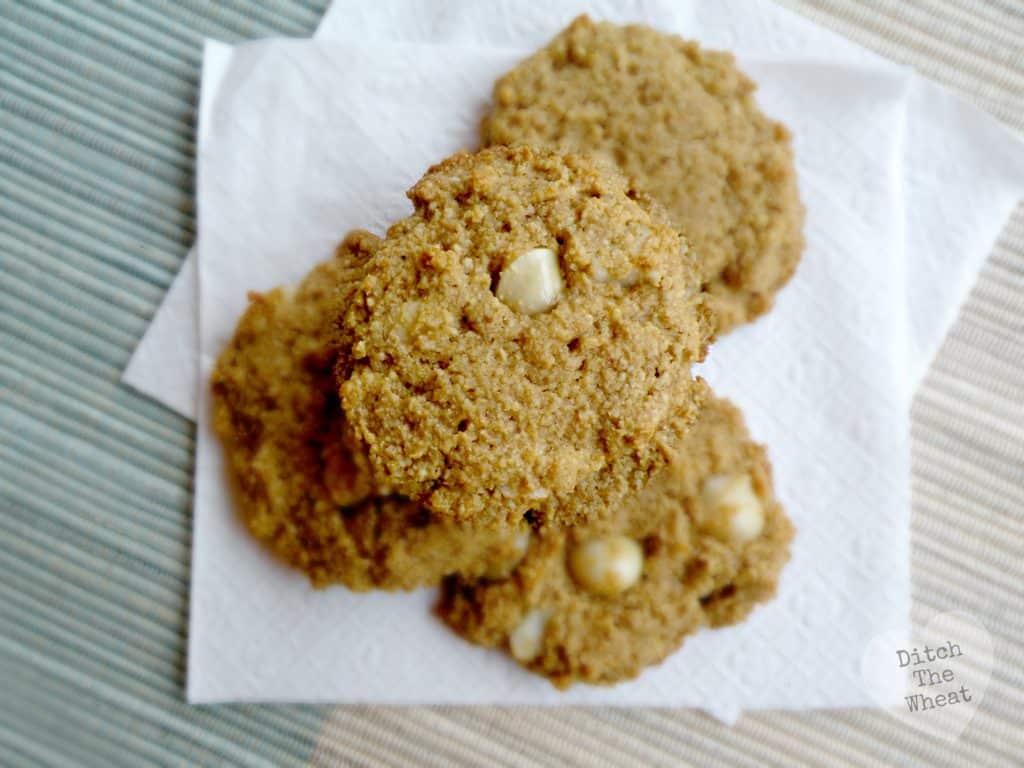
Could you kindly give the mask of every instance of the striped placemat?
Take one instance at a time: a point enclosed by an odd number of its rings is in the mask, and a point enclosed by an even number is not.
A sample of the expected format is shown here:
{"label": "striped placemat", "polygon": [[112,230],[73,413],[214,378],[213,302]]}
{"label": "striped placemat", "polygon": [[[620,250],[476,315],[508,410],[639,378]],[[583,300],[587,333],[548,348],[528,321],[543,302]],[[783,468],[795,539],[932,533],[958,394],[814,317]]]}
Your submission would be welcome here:
{"label": "striped placemat", "polygon": [[[988,624],[996,643],[997,665],[981,710],[959,742],[936,744],[880,714],[864,711],[750,714],[731,730],[697,712],[661,710],[244,706],[188,707],[183,704],[193,435],[191,424],[119,385],[119,374],[192,241],[195,102],[201,40],[311,34],[322,12],[324,0],[262,2],[1,0],[0,5],[0,728],[0,765],[159,765],[662,764],[1024,764],[1024,619],[1020,612],[1024,540],[1024,210],[1009,224],[914,406],[914,553],[915,621],[937,611],[968,607]],[[1018,129],[1024,130],[1024,6],[1016,0],[785,0],[785,4],[962,92]]]}

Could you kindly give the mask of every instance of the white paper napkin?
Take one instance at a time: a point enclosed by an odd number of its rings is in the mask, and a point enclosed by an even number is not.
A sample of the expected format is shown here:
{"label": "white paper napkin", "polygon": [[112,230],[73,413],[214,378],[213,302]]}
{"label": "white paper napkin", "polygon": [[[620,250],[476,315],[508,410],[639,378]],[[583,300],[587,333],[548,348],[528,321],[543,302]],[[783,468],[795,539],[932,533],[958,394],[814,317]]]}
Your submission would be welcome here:
{"label": "white paper napkin", "polygon": [[[859,658],[871,636],[908,623],[908,471],[904,317],[899,162],[907,78],[886,70],[832,65],[748,60],[743,65],[761,84],[761,104],[794,129],[809,245],[803,264],[771,315],[717,343],[704,372],[716,389],[742,405],[755,435],[770,446],[779,493],[800,531],[777,600],[739,627],[697,635],[666,663],[614,688],[577,687],[564,694],[493,652],[468,646],[431,617],[432,590],[405,595],[354,595],[341,588],[313,593],[302,576],[277,564],[245,533],[230,508],[220,448],[210,431],[208,389],[201,385],[188,689],[190,701],[263,700],[561,704],[600,703],[703,707],[732,719],[744,708],[841,706],[870,703],[859,687]],[[514,63],[522,53],[449,46],[277,42],[242,45],[230,58],[200,143],[198,185],[201,382],[245,306],[244,292],[296,279],[330,252],[341,233],[354,225],[379,230],[411,209],[402,193],[431,162],[471,143],[494,78]]]}
{"label": "white paper napkin", "polygon": [[[847,259],[853,263],[869,254],[888,263],[890,281],[882,292],[866,301],[859,301],[860,278],[847,285],[837,264],[820,262],[822,270],[811,275],[819,284],[799,298],[787,298],[798,294],[808,261],[780,301],[779,309],[752,329],[743,329],[716,346],[705,373],[722,393],[732,395],[745,409],[757,437],[770,443],[780,489],[801,528],[796,557],[784,583],[784,592],[769,611],[784,613],[777,621],[792,630],[788,633],[771,623],[761,628],[759,615],[735,632],[749,635],[745,649],[765,655],[758,662],[769,667],[759,675],[741,661],[742,651],[723,642],[723,632],[693,639],[682,653],[636,682],[613,690],[621,693],[606,699],[599,692],[577,691],[566,698],[522,679],[522,672],[487,653],[478,664],[502,667],[502,672],[482,670],[472,660],[480,651],[458,646],[459,667],[447,670],[466,682],[450,691],[451,684],[421,668],[449,654],[452,639],[432,622],[421,626],[431,597],[423,592],[410,596],[380,595],[340,598],[329,595],[310,595],[301,579],[277,569],[278,585],[246,584],[246,578],[277,567],[260,553],[223,514],[223,499],[200,498],[197,479],[196,544],[193,596],[192,650],[190,657],[190,695],[199,700],[252,699],[289,699],[356,701],[520,701],[542,703],[609,700],[625,703],[688,704],[714,708],[718,715],[735,718],[741,707],[772,706],[794,707],[847,705],[868,702],[867,697],[857,696],[855,664],[830,667],[818,656],[807,662],[806,648],[801,648],[797,662],[788,661],[794,635],[804,634],[803,646],[819,644],[817,622],[836,622],[837,632],[845,627],[836,616],[839,612],[870,613],[874,616],[852,620],[864,631],[872,622],[880,628],[905,625],[908,582],[905,409],[895,418],[884,417],[890,393],[902,391],[903,404],[945,332],[1008,212],[1020,193],[1021,151],[996,121],[931,84],[917,79],[910,88],[911,115],[907,130],[914,136],[902,179],[880,172],[888,186],[885,193],[867,184],[861,191],[899,209],[900,181],[904,183],[911,213],[906,229],[911,280],[893,279],[893,271],[901,273],[899,247],[861,247],[814,222],[817,216],[829,217],[852,200],[831,194],[831,184],[842,185],[849,177],[841,173],[816,191],[830,198],[829,206],[815,206],[828,214],[811,209],[809,223],[812,246],[808,258],[826,242],[839,252],[848,247]],[[857,62],[879,63],[880,58],[770,3],[737,2],[672,4],[652,2],[594,10],[592,4],[556,0],[543,6],[502,2],[486,15],[474,12],[476,5],[463,0],[445,5],[443,12],[403,0],[380,0],[368,11],[364,4],[338,0],[325,18],[318,34],[382,41],[397,37],[408,41],[487,42],[533,47],[542,44],[581,9],[606,18],[615,9],[618,19],[643,18],[715,46],[770,56],[801,54]],[[195,369],[178,360],[172,367],[165,364],[173,350],[193,350],[194,318],[194,284],[184,268],[126,374],[127,381],[184,411],[195,404]],[[346,664],[334,670],[339,647],[346,656],[381,640],[381,630],[393,639],[395,632],[416,640],[414,651],[389,644],[375,659],[408,678],[394,686],[373,683]],[[877,390],[864,378],[847,381],[847,366],[831,360],[836,333],[865,334],[864,321],[871,321],[874,351],[887,361],[879,371],[875,359],[868,366]],[[799,313],[815,319],[814,307],[801,305],[821,297],[825,307],[849,304],[851,328],[828,327],[835,317],[830,311],[814,329],[830,328],[827,333],[803,337],[797,346],[787,343],[785,320],[779,313],[793,301]],[[249,609],[217,613],[216,607],[202,614],[197,604],[201,596],[209,609],[225,598],[207,595],[210,576],[222,568],[233,575],[235,561],[255,563],[251,572],[224,580],[239,583],[238,591],[230,592],[221,605],[250,603]],[[858,89],[873,90],[864,81],[857,87],[850,82],[866,75],[823,64],[812,77],[807,65],[775,65],[796,67],[804,81],[824,81],[843,71],[845,75],[831,83],[835,93],[858,93]],[[799,392],[809,400],[790,414],[759,378],[766,374],[757,368],[765,358],[783,363],[775,367],[778,388]],[[838,504],[837,519],[843,519],[831,534],[823,535],[823,523],[815,517],[803,520],[809,504],[805,491],[812,486],[826,491],[821,507]],[[876,209],[859,207],[852,208],[864,229],[882,227],[874,233],[880,240],[891,236],[899,240],[903,221],[875,221]],[[883,128],[888,125],[898,135],[898,110],[891,110],[893,94],[886,92],[877,106],[884,114],[872,127],[880,131],[875,149],[895,146]],[[344,613],[348,634],[328,633],[328,649],[319,654],[320,646],[308,638],[320,635],[322,622],[331,624],[336,612]],[[847,486],[837,477],[828,482],[830,455],[819,450],[819,441],[836,444],[835,455],[841,455]],[[229,657],[233,643],[254,638],[261,649],[235,665]],[[797,127],[805,198],[808,174],[821,177],[822,167],[806,167],[804,143],[812,133]],[[771,86],[766,82],[760,99],[767,109],[795,125],[799,120],[787,116],[785,102],[772,103]],[[295,661],[287,652],[288,647],[309,658],[298,675],[274,665],[273,658],[284,655],[286,665]],[[849,517],[851,508],[858,515],[891,515],[891,532]],[[789,685],[788,695],[762,689],[781,673],[798,679]],[[859,423],[850,423],[851,414],[857,412],[861,395],[879,395],[879,402],[866,409]],[[903,365],[891,383],[887,372],[891,354],[902,347]],[[201,509],[218,507],[222,519],[212,527],[201,522]],[[209,435],[200,434],[200,475],[210,453]],[[464,102],[477,92],[468,87],[450,96],[449,105]],[[398,58],[417,53],[417,67],[431,53],[390,48]],[[694,669],[718,668],[719,678],[692,677]],[[485,96],[491,86],[485,66],[477,69]],[[875,474],[893,478],[901,471],[903,479],[889,489]],[[789,461],[807,452],[814,454],[811,467]],[[865,641],[854,652],[854,641],[837,646],[859,657]],[[884,312],[874,306],[884,295],[893,303]],[[861,550],[877,548],[874,562],[862,558]],[[286,629],[293,623],[302,629],[293,641]],[[198,637],[220,644],[220,650],[203,647]],[[875,593],[892,596],[881,605],[873,602]],[[417,177],[423,166],[412,171],[399,188]],[[204,64],[204,97],[214,89],[207,87],[208,69]],[[845,123],[836,123],[842,127],[840,140],[851,139]],[[761,81],[766,73],[755,65],[749,65]],[[252,269],[240,285],[253,286]],[[898,157],[890,154],[885,160],[898,169]],[[204,559],[199,542],[211,540]],[[318,667],[332,670],[325,676],[309,670]],[[358,67],[340,78],[362,76]],[[852,356],[856,360],[872,351],[864,348]],[[295,272],[301,273],[313,258],[309,256]],[[803,473],[823,475],[812,481],[799,475]],[[231,632],[218,628],[226,622],[236,626]],[[789,645],[773,642],[775,637],[788,637]],[[819,390],[834,397],[815,400]],[[370,218],[350,224],[369,227]],[[414,664],[422,647],[424,664]],[[672,669],[680,663],[684,669],[673,676]],[[886,451],[895,452],[893,461],[885,459]],[[214,47],[214,52],[228,53],[225,47]],[[216,639],[220,631],[227,635],[222,642]],[[837,167],[844,167],[841,156],[836,158]],[[443,155],[457,145],[438,150]],[[897,434],[885,434],[887,424]],[[245,598],[245,590],[260,592]],[[471,132],[463,143],[473,144]],[[815,105],[813,98],[800,109]],[[363,643],[351,635],[368,637]],[[867,77],[886,80],[878,73]],[[522,14],[524,6],[536,12]],[[880,166],[863,172],[878,173]],[[508,62],[528,53],[521,51]],[[239,546],[248,553],[243,556],[237,550]],[[896,317],[904,311],[902,323]]]}

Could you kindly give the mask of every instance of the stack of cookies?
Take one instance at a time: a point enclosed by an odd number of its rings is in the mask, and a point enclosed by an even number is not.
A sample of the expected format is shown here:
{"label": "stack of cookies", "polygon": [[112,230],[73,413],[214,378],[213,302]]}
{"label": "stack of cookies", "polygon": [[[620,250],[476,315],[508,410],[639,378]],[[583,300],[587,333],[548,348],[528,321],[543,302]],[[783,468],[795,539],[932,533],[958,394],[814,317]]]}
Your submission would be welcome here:
{"label": "stack of cookies", "polygon": [[757,110],[750,83],[728,57],[640,26],[619,27],[582,18],[495,84],[494,107],[482,124],[483,150],[455,155],[430,169],[408,193],[414,213],[390,227],[384,238],[355,231],[296,287],[254,295],[213,375],[214,419],[234,476],[240,513],[252,534],[319,588],[337,584],[355,590],[442,587],[436,614],[471,642],[501,649],[562,688],[576,681],[612,684],[661,661],[697,629],[735,623],[772,596],[792,538],[792,526],[775,499],[765,450],[750,439],[740,412],[690,373],[716,336],[767,311],[799,260],[802,220],[788,133]]}

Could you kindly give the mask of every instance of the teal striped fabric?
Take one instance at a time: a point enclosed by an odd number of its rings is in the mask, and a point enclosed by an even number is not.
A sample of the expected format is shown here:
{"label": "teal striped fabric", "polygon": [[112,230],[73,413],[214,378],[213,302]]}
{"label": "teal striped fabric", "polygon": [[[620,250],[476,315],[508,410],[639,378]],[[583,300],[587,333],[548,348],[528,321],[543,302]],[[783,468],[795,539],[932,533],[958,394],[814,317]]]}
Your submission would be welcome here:
{"label": "teal striped fabric", "polygon": [[0,6],[0,559],[0,765],[301,765],[307,762],[326,711],[312,706],[190,708],[183,703],[190,527],[190,493],[194,440],[192,424],[118,384],[120,373],[193,240],[194,125],[202,39],[205,35],[228,41],[272,35],[308,36],[319,21],[325,2],[210,3],[204,2],[2,2]]}

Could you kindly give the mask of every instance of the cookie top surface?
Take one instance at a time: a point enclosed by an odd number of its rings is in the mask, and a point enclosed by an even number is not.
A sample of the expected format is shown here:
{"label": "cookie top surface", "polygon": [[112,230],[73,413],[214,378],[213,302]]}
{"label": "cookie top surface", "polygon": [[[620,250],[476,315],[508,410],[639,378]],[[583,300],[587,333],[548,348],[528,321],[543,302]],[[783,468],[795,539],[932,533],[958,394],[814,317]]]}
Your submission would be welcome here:
{"label": "cookie top surface", "polygon": [[365,444],[374,467],[394,488],[445,517],[496,525],[516,523],[529,511],[541,509],[550,521],[576,520],[589,514],[573,501],[573,490],[585,479],[610,468],[621,455],[645,444],[678,406],[694,397],[689,364],[702,356],[710,326],[698,290],[699,278],[685,242],[654,208],[644,205],[615,168],[591,158],[501,147],[452,157],[432,169],[409,191],[415,213],[392,226],[368,267],[368,274],[340,321],[343,353],[338,357],[342,399],[355,431]]}
{"label": "cookie top surface", "polygon": [[740,621],[757,605],[773,596],[779,575],[788,557],[793,528],[772,493],[770,470],[763,448],[750,440],[739,411],[725,400],[715,399],[707,405],[678,450],[675,461],[642,492],[588,526],[557,530],[541,528],[532,538],[527,554],[507,579],[475,580],[453,577],[445,580],[438,612],[442,619],[467,639],[486,646],[503,648],[528,668],[563,688],[575,682],[608,684],[631,678],[679,648],[685,636],[705,626],[721,626]]}
{"label": "cookie top surface", "polygon": [[453,523],[436,521],[421,506],[396,496],[377,496],[369,464],[346,428],[334,381],[334,321],[338,308],[362,278],[366,260],[379,241],[366,233],[352,233],[338,249],[334,258],[314,269],[298,287],[251,295],[249,306],[213,372],[214,426],[224,445],[227,462],[234,478],[237,507],[250,532],[286,563],[305,572],[316,587],[337,583],[356,589],[407,589],[437,583],[443,575],[457,571],[479,574],[521,554],[522,540],[515,531],[470,531]]}
{"label": "cookie top surface", "polygon": [[481,123],[483,144],[522,144],[593,153],[614,161],[639,187],[662,204],[701,260],[702,275],[720,334],[770,309],[775,294],[794,272],[803,248],[802,230],[804,210],[799,198],[789,131],[763,114],[752,97],[756,86],[737,67],[730,53],[702,50],[697,44],[638,25],[620,26],[580,17],[543,49],[521,63],[495,84],[493,110]]}

